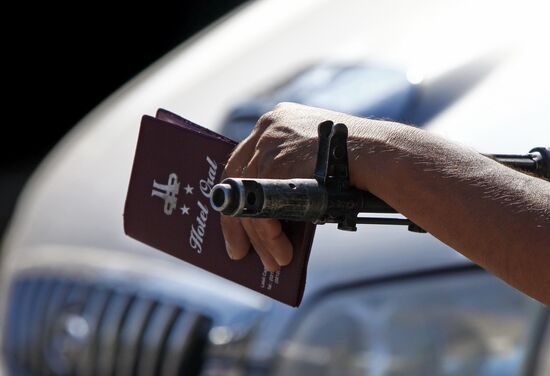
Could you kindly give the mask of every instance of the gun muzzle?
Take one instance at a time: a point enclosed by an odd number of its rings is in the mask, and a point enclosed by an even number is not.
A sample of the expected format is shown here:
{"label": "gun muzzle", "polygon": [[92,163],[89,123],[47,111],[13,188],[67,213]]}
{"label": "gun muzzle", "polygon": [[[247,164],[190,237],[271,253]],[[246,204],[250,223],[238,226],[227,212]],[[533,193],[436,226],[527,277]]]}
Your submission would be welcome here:
{"label": "gun muzzle", "polygon": [[227,178],[212,188],[210,200],[213,209],[225,215],[240,217],[271,218],[277,219],[303,221],[318,221],[322,222],[333,217],[337,217],[347,213],[371,212],[376,213],[395,213],[394,209],[370,193],[351,188],[344,192],[333,192],[314,179],[253,179]]}
{"label": "gun muzzle", "polygon": [[226,215],[241,217],[270,218],[305,221],[316,220],[325,214],[328,200],[327,190],[314,179],[246,179],[228,178],[213,187],[211,191],[211,205],[213,209]]}

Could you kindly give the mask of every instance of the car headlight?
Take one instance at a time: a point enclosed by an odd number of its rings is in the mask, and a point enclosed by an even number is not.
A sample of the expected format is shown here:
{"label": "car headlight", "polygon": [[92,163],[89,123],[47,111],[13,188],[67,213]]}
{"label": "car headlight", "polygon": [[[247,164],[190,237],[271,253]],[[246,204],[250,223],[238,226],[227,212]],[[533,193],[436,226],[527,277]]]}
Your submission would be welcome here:
{"label": "car headlight", "polygon": [[511,288],[499,280],[482,272],[469,270],[459,273],[404,280],[382,285],[344,290],[330,294],[302,316],[290,337],[281,348],[275,371],[276,375],[505,375],[519,374],[525,355],[531,325],[543,308],[540,304]]}

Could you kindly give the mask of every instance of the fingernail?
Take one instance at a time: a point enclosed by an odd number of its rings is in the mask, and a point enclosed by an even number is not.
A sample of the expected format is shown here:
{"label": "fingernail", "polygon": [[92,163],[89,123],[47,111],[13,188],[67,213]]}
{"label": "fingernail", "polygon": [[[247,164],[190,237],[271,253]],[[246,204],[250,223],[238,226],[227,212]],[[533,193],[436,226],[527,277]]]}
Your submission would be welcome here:
{"label": "fingernail", "polygon": [[285,263],[276,256],[274,254],[273,256],[279,267],[279,268],[283,266],[285,266],[289,263]]}
{"label": "fingernail", "polygon": [[281,262],[275,257],[274,256],[275,262],[279,265],[277,265],[279,269],[282,265],[283,266]]}
{"label": "fingernail", "polygon": [[280,269],[280,266],[278,266],[274,268],[269,267],[269,266],[264,264],[264,268],[269,272],[274,273]]}
{"label": "fingernail", "polygon": [[226,241],[225,240],[225,245],[227,253],[230,259],[234,260],[234,257],[232,253],[228,242]]}

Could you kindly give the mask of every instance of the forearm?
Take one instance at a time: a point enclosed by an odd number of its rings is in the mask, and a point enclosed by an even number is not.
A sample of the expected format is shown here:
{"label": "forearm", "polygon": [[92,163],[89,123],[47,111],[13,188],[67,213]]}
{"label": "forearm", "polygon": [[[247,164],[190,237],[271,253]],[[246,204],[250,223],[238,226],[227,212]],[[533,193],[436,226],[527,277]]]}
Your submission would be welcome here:
{"label": "forearm", "polygon": [[[422,130],[400,124],[364,119],[340,113],[283,102],[261,118],[252,133],[236,148],[225,169],[227,176],[273,178],[312,177],[318,149],[317,125],[328,119],[346,124],[349,130],[348,145],[351,184],[360,189],[371,191],[420,226],[476,263],[497,275],[515,287],[550,305],[550,183],[512,170],[473,151],[454,144]],[[252,244],[267,269],[272,271],[291,262],[293,250],[278,221],[243,219],[222,216],[222,228],[230,257],[234,259],[244,258]]]}
{"label": "forearm", "polygon": [[350,136],[350,160],[352,184],[359,188],[369,190],[432,234],[478,264],[546,304],[550,303],[550,183],[512,170],[473,151],[451,143],[421,130],[396,124],[368,124],[369,130],[368,136],[358,133]]}

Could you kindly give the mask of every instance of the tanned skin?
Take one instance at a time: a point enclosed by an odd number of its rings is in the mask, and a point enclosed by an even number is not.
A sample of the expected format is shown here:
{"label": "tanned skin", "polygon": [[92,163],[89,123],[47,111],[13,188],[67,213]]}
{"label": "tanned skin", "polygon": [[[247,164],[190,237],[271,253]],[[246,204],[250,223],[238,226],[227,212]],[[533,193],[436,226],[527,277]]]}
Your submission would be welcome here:
{"label": "tanned skin", "polygon": [[[225,176],[260,178],[312,178],[317,155],[317,125],[324,120],[345,123],[349,129],[348,149],[351,184],[359,189],[370,191],[434,236],[485,269],[491,272],[516,288],[545,304],[550,305],[550,182],[508,168],[474,151],[422,130],[398,123],[372,120],[290,103],[282,103],[261,118],[252,132],[234,151],[225,169]],[[271,219],[251,219],[222,216],[221,222],[229,257],[236,260],[243,258],[253,245],[267,270],[274,271],[292,261],[293,250],[291,243],[282,231],[279,221]]]}

